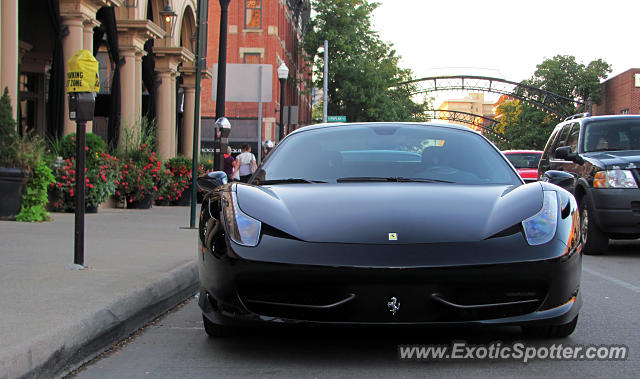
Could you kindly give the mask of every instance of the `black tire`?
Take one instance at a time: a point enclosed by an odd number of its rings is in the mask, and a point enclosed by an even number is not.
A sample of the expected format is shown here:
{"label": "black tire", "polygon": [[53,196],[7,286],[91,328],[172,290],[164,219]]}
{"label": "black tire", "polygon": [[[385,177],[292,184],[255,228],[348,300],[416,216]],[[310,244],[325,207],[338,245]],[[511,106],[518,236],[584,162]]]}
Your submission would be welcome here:
{"label": "black tire", "polygon": [[232,334],[231,332],[231,328],[227,326],[221,325],[214,323],[208,319],[204,314],[203,317],[203,323],[205,331],[208,336],[215,338],[228,337]]}
{"label": "black tire", "polygon": [[591,255],[600,255],[607,251],[609,239],[608,236],[601,231],[595,224],[590,216],[593,214],[593,208],[590,203],[587,196],[585,195],[580,203],[581,241],[583,246],[582,250],[584,254]]}
{"label": "black tire", "polygon": [[573,320],[566,324],[558,325],[529,326],[522,326],[523,333],[528,337],[539,338],[563,338],[567,337],[573,333],[577,325],[578,317],[577,315]]}

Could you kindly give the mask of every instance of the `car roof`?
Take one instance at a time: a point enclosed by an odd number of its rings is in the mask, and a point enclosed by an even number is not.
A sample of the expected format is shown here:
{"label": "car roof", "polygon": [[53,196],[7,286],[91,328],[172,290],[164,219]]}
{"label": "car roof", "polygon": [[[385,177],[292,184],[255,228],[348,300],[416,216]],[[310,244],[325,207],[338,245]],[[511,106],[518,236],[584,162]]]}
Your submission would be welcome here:
{"label": "car roof", "polygon": [[306,131],[337,127],[364,126],[378,126],[382,127],[387,126],[417,126],[436,127],[440,127],[474,133],[480,135],[482,134],[468,127],[450,123],[442,122],[355,122],[339,123],[333,122],[331,123],[323,123],[310,125],[297,129],[287,135],[291,135]]}

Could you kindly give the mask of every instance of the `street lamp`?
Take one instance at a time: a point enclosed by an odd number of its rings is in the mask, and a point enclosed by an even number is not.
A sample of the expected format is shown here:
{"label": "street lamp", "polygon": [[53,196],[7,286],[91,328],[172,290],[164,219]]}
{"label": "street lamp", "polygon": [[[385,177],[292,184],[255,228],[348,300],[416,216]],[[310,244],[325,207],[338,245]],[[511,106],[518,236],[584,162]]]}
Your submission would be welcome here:
{"label": "street lamp", "polygon": [[283,61],[277,70],[280,83],[280,90],[281,88],[280,97],[280,123],[278,143],[284,138],[284,125],[283,121],[284,107],[284,89],[285,83],[288,77],[289,72],[288,68]]}
{"label": "street lamp", "polygon": [[177,14],[173,10],[170,5],[169,0],[167,0],[166,6],[163,10],[159,11],[159,13],[164,22],[165,26],[165,31],[166,33],[165,38],[172,38],[173,36],[174,25],[177,18]]}

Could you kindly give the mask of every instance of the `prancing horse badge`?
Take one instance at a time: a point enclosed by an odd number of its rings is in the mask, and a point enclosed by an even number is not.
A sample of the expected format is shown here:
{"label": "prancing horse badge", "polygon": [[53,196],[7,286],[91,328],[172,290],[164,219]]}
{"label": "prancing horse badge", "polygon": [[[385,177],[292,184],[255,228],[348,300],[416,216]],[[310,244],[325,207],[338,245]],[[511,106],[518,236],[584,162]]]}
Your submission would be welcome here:
{"label": "prancing horse badge", "polygon": [[391,301],[387,304],[389,308],[390,312],[392,312],[393,316],[400,308],[400,303],[396,297],[391,297]]}
{"label": "prancing horse badge", "polygon": [[397,239],[397,233],[389,233],[388,236],[389,241],[396,241]]}

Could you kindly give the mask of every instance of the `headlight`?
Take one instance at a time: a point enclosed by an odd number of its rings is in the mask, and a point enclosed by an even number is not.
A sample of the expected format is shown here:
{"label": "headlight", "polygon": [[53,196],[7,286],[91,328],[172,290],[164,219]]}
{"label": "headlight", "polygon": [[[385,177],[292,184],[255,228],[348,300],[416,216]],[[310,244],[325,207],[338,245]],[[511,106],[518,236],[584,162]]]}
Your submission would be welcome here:
{"label": "headlight", "polygon": [[614,169],[614,170],[599,171],[595,175],[593,186],[596,188],[638,188],[637,184],[635,180],[631,171],[627,170]]}
{"label": "headlight", "polygon": [[232,193],[228,192],[222,195],[223,215],[227,231],[231,240],[240,245],[252,247],[258,245],[261,227],[261,222],[245,214],[239,207],[236,196]]}
{"label": "headlight", "polygon": [[539,245],[549,242],[554,236],[556,231],[558,215],[558,203],[556,191],[543,191],[544,199],[542,208],[538,213],[522,222],[527,242],[531,245]]}

